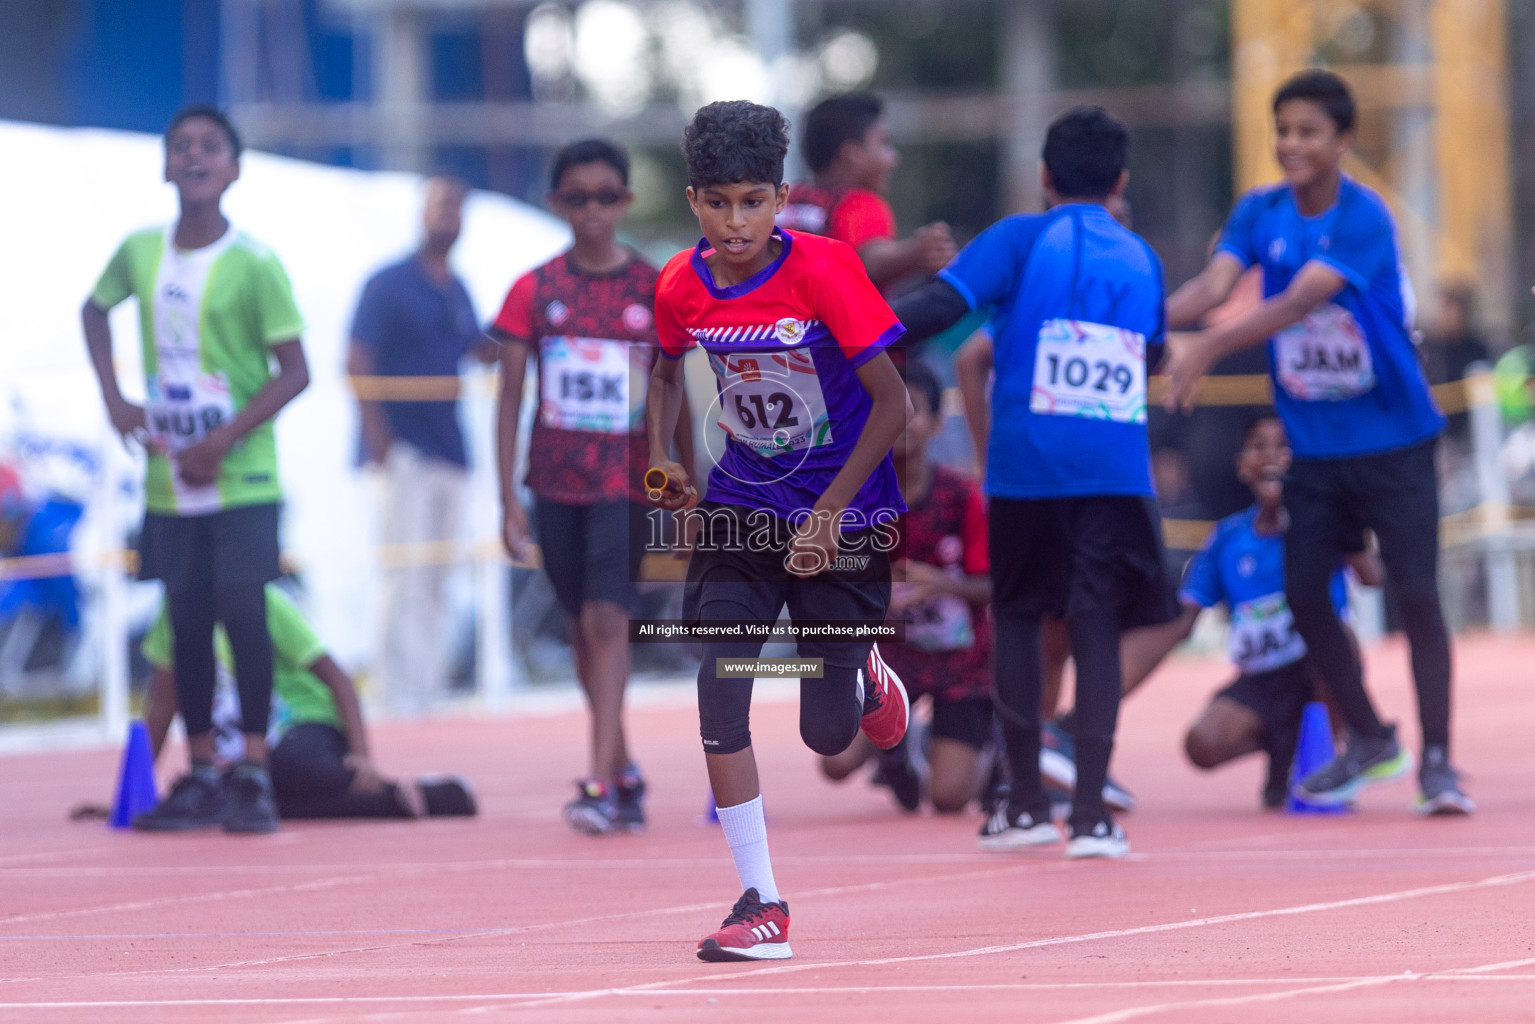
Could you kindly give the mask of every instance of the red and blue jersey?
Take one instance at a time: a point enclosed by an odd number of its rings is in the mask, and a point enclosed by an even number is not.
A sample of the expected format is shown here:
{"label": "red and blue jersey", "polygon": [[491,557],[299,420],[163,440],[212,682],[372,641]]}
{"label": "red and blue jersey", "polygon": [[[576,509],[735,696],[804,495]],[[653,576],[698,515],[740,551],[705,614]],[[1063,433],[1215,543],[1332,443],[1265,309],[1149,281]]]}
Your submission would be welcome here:
{"label": "red and blue jersey", "polygon": [[[857,375],[858,368],[881,353],[905,331],[868,277],[854,249],[830,238],[778,230],[783,249],[771,265],[739,284],[719,288],[705,260],[712,252],[706,241],[673,257],[662,271],[656,289],[656,330],[663,357],[676,359],[697,344],[707,353],[717,381],[717,401],[709,411],[726,434],[726,443],[709,478],[708,499],[717,502],[764,509],[787,520],[812,509],[847,461],[867,422],[873,402]],[[882,510],[892,517],[906,511],[888,453],[861,487],[849,507],[870,522]]]}

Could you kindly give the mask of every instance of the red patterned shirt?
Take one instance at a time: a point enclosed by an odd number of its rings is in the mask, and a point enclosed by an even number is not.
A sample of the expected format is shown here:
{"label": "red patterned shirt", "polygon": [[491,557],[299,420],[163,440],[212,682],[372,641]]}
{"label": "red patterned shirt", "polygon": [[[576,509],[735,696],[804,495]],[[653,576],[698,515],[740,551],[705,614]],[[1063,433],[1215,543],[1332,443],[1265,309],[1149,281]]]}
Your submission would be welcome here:
{"label": "red patterned shirt", "polygon": [[884,198],[869,190],[802,183],[791,186],[785,210],[777,217],[779,226],[792,230],[813,233],[832,237],[859,250],[869,241],[896,238],[896,225],[893,212]]}
{"label": "red patterned shirt", "polygon": [[[881,654],[901,678],[910,695],[929,693],[942,700],[987,698],[991,691],[991,630],[988,606],[968,603],[951,594],[935,595],[905,611],[907,643],[881,645]],[[927,495],[913,502],[902,524],[905,556],[957,576],[985,576],[989,571],[986,513],[980,491],[973,482],[944,467],[935,465]]]}
{"label": "red patterned shirt", "polygon": [[509,340],[530,346],[537,360],[539,399],[528,450],[527,486],[539,497],[572,505],[643,499],[639,481],[649,457],[645,428],[645,395],[657,352],[653,310],[657,271],[637,255],[620,269],[604,274],[589,274],[575,267],[566,253],[523,276],[512,286],[492,329]]}

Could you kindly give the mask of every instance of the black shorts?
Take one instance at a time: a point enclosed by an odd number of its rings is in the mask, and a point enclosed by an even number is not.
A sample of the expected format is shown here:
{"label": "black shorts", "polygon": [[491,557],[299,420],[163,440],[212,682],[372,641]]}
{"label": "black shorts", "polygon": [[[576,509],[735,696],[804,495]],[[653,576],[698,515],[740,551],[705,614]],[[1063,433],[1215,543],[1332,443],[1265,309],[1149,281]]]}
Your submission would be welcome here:
{"label": "black shorts", "polygon": [[963,743],[977,750],[984,748],[991,738],[994,708],[991,698],[971,698],[956,700],[947,700],[934,696],[931,729],[934,738],[944,738]]}
{"label": "black shorts", "polygon": [[1166,623],[1178,615],[1173,586],[1166,570],[1159,515],[1151,499],[1137,496],[1092,496],[1084,497],[1028,499],[990,498],[988,516],[993,599],[996,608],[1031,618],[1068,616],[1106,610],[1118,611],[1121,629]]}
{"label": "black shorts", "polygon": [[[891,593],[891,572],[887,536],[874,529],[844,533],[838,563],[814,577],[803,579],[792,574],[785,565],[795,528],[785,521],[762,510],[703,501],[695,511],[701,515],[702,529],[689,559],[682,612],[684,622],[736,620],[774,623],[786,605],[792,621],[849,620],[877,623],[885,620]],[[863,666],[871,641],[814,640],[798,643],[800,657],[821,657],[831,664],[850,668]]]}
{"label": "black shorts", "polygon": [[647,507],[627,501],[608,502],[585,505],[560,503],[537,497],[535,504],[535,524],[544,567],[560,604],[570,616],[578,616],[584,601],[605,600],[632,612],[639,571],[644,552]]}
{"label": "black shorts", "polygon": [[272,503],[240,507],[196,516],[180,516],[146,512],[138,544],[140,580],[162,580],[168,592],[181,593],[226,584],[262,585],[281,576],[279,553],[279,504]]}
{"label": "black shorts", "polygon": [[1292,740],[1298,734],[1305,705],[1315,699],[1315,684],[1306,661],[1302,660],[1265,672],[1240,675],[1237,679],[1217,693],[1215,697],[1229,699],[1251,710],[1262,722],[1265,734],[1270,741]]}

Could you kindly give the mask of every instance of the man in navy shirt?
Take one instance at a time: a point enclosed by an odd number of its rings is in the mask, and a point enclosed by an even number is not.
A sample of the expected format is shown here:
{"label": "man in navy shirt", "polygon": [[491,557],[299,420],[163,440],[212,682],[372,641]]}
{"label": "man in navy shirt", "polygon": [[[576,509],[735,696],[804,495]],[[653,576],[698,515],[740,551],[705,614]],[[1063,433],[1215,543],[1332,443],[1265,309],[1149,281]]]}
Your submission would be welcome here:
{"label": "man in navy shirt", "polygon": [[[467,479],[465,446],[457,415],[457,377],[461,360],[470,353],[488,362],[494,348],[482,335],[466,289],[449,267],[448,256],[460,232],[466,185],[450,177],[433,177],[426,182],[422,244],[409,258],[378,271],[365,285],[352,325],[348,372],[355,377],[425,377],[448,378],[398,392],[399,401],[381,401],[377,385],[358,387],[363,462],[381,467],[385,481],[384,540],[391,545],[455,540],[459,534]],[[440,639],[449,633],[443,617],[448,565],[440,563],[395,567],[388,572],[384,640],[379,666],[386,700],[398,711],[420,711],[446,679],[446,650]]]}
{"label": "man in navy shirt", "polygon": [[1209,266],[1168,300],[1168,320],[1174,327],[1191,325],[1225,298],[1247,267],[1262,267],[1265,300],[1253,310],[1204,331],[1169,338],[1167,407],[1189,406],[1202,374],[1226,354],[1268,341],[1276,404],[1296,455],[1284,493],[1293,542],[1285,547],[1286,593],[1296,627],[1352,731],[1346,750],[1336,761],[1300,781],[1296,795],[1321,803],[1346,803],[1364,786],[1410,772],[1411,760],[1397,742],[1394,726],[1382,724],[1364,688],[1360,660],[1327,593],[1345,538],[1362,526],[1375,531],[1409,639],[1424,742],[1419,813],[1464,814],[1474,809],[1449,761],[1450,647],[1437,590],[1438,497],[1434,455],[1445,420],[1436,408],[1410,339],[1411,290],[1400,262],[1392,216],[1378,195],[1340,172],[1340,163],[1352,144],[1355,107],[1346,83],[1333,73],[1313,70],[1292,77],[1275,95],[1276,153],[1286,181],[1244,194],[1231,214]]}
{"label": "man in navy shirt", "polygon": [[1059,840],[1039,776],[1042,617],[1065,617],[1077,670],[1077,783],[1069,825],[1068,856],[1124,857],[1130,844],[1102,801],[1121,695],[1120,634],[1130,627],[1167,622],[1176,612],[1161,558],[1160,523],[1153,503],[1146,421],[1147,350],[1162,342],[1164,296],[1161,263],[1144,241],[1114,220],[1103,204],[1124,191],[1129,133],[1100,108],[1078,108],[1061,115],[1049,128],[1043,152],[1042,184],[1051,208],[1046,214],[1007,217],[979,236],[930,284],[894,307],[913,338],[927,337],[974,309],[993,309],[995,379],[985,483],[994,586],[995,694],[1013,776],[1012,798],[981,828],[980,845],[1003,850]]}

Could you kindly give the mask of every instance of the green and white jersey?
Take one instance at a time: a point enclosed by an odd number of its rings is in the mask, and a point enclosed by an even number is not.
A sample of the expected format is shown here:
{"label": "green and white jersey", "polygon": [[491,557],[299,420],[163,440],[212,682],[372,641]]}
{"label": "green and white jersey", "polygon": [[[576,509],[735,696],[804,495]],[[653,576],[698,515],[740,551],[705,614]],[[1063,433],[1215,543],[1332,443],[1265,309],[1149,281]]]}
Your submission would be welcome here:
{"label": "green and white jersey", "polygon": [[224,459],[216,485],[188,487],[176,469],[176,456],[233,417],[271,378],[270,346],[299,338],[304,326],[288,279],[278,259],[267,247],[232,227],[213,245],[188,252],[173,245],[173,227],[135,231],[118,248],[92,293],[91,302],[106,311],[131,296],[138,299],[147,390],[147,421],[154,446],[149,457],[146,486],[148,511],[162,514],[199,515],[236,507],[277,502],[281,497],[272,422],[261,423],[242,439]]}

